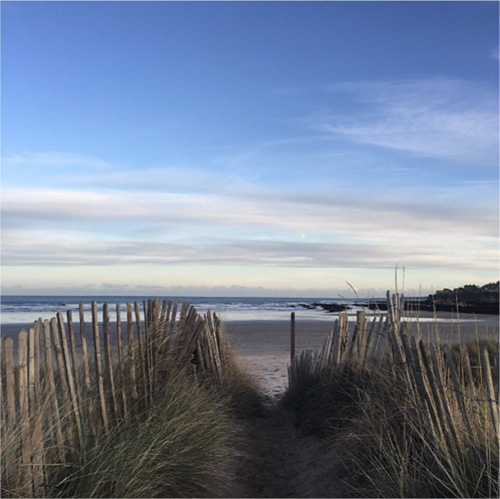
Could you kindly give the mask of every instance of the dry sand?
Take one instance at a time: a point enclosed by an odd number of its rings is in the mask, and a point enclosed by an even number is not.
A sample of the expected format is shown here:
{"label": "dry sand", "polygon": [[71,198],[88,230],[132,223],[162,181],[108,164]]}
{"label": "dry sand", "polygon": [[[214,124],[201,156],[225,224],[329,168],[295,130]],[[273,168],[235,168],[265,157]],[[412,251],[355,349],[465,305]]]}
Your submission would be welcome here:
{"label": "dry sand", "polygon": [[[271,396],[276,396],[285,391],[288,381],[288,366],[290,362],[290,322],[286,321],[226,321],[225,326],[229,340],[240,361],[259,382],[264,393]],[[441,341],[457,341],[460,337],[465,340],[476,338],[476,329],[480,337],[489,338],[498,338],[499,330],[498,316],[483,315],[475,318],[471,316],[462,316],[459,325],[452,313],[439,313],[439,319],[446,319],[446,322],[436,322],[432,320],[432,314],[420,312],[420,332],[423,338],[433,338],[437,324]],[[322,347],[334,324],[337,314],[332,315],[332,321],[316,320],[296,320],[296,351],[310,348],[315,349]],[[417,325],[413,322],[413,330],[416,334]]]}

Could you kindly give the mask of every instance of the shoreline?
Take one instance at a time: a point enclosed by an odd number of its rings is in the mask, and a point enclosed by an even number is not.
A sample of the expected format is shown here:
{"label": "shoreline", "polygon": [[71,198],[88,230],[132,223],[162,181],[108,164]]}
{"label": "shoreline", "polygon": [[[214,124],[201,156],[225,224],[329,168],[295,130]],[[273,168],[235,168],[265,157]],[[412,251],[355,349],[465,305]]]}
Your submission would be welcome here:
{"label": "shoreline", "polygon": [[[409,319],[412,330],[419,326],[422,333],[433,332],[437,326],[440,332],[448,336],[457,333],[459,328],[462,334],[468,337],[475,334],[477,330],[481,336],[498,337],[500,326],[499,318],[495,315],[479,314],[472,317],[468,314],[458,316],[453,312],[440,312],[436,314],[421,311],[417,314],[406,314],[402,320]],[[261,346],[274,347],[283,345],[284,334],[289,338],[290,326],[290,319],[248,319],[226,320],[222,318],[222,322],[228,334],[234,341],[236,347],[241,346],[246,350],[255,346],[255,353],[262,350]],[[333,327],[335,321],[338,317],[338,313],[332,313],[329,319],[319,319],[301,318],[297,312],[295,320],[297,338],[296,349],[316,348],[320,339],[324,340]],[[29,323],[12,323],[0,325],[1,338],[10,337],[18,334],[21,329],[29,329],[33,327],[34,321]],[[116,321],[110,321],[111,337],[116,337]],[[86,322],[87,341],[91,338],[91,322]],[[74,320],[75,336],[79,339],[79,322]],[[369,322],[381,315],[368,313],[366,316]],[[126,337],[126,322],[122,321],[122,334]],[[355,315],[349,315],[349,323],[354,326],[355,320]],[[260,340],[264,340],[267,336],[268,341],[261,345]],[[100,320],[99,324],[102,332],[103,324]]]}

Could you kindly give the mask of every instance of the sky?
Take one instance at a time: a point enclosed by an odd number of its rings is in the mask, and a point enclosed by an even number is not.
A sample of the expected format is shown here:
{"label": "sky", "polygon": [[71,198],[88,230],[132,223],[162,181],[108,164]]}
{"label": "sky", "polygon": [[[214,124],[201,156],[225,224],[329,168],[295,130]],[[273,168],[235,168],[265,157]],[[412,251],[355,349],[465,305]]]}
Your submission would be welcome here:
{"label": "sky", "polygon": [[475,1],[420,2],[350,1],[305,2],[77,2],[18,2],[1,1],[1,268],[2,294],[148,294],[194,296],[353,296],[351,285],[362,295],[380,295],[397,284],[409,295],[498,280],[499,177],[499,3]]}

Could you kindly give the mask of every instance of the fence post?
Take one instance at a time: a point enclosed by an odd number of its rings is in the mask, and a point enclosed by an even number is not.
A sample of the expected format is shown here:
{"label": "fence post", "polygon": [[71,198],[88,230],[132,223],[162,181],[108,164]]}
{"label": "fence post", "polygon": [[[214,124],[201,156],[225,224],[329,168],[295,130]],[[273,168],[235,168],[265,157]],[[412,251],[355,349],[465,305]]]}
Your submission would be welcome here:
{"label": "fence post", "polygon": [[70,357],[63,314],[59,312],[57,316],[59,328],[59,332],[62,345],[65,369],[65,374],[69,390],[71,405],[79,440],[80,448],[81,452],[83,452],[85,447],[83,427],[79,407],[77,395],[77,389],[75,371]]}
{"label": "fence post", "polygon": [[105,368],[107,372],[108,386],[111,393],[112,399],[113,413],[116,420],[119,420],[119,411],[115,388],[113,368],[113,361],[110,334],[110,328],[109,307],[108,303],[103,303],[103,320],[104,342],[104,346]]}
{"label": "fence post", "polygon": [[491,418],[495,433],[498,439],[499,428],[498,405],[496,399],[494,385],[492,379],[491,370],[487,348],[484,346],[480,353],[482,365],[483,365],[483,378],[486,385]]}
{"label": "fence post", "polygon": [[[7,413],[7,425],[4,430],[13,429],[16,419],[15,394],[15,382],[13,346],[13,342],[12,338],[6,338],[4,343],[5,363],[6,387]],[[15,455],[14,458],[6,459],[5,463],[6,467],[6,486],[11,487],[15,485]]]}
{"label": "fence post", "polygon": [[85,397],[82,392],[82,400],[85,399],[84,407],[90,424],[91,431],[95,431],[93,419],[94,405],[92,394],[92,389],[91,385],[89,364],[85,326],[84,309],[83,304],[79,304],[79,315],[80,333],[82,353],[82,360],[84,375]]}
{"label": "fence post", "polygon": [[290,354],[291,360],[292,362],[295,355],[295,312],[291,312],[291,319],[290,340]]}
{"label": "fence post", "polygon": [[92,305],[92,312],[93,334],[95,354],[95,359],[97,380],[100,404],[102,420],[105,432],[107,433],[109,429],[105,395],[104,390],[103,375],[101,357],[101,349],[99,333],[98,311],[97,302],[93,300]]}
{"label": "fence post", "polygon": [[116,320],[117,334],[118,346],[119,368],[119,375],[120,381],[119,386],[122,396],[122,407],[123,411],[122,414],[123,418],[127,418],[127,406],[126,393],[125,389],[126,385],[125,371],[124,354],[122,331],[121,314],[120,305],[118,302],[116,305]]}
{"label": "fence post", "polygon": [[28,335],[27,331],[23,329],[18,336],[18,353],[19,375],[19,395],[20,409],[21,429],[22,451],[22,477],[23,475],[22,484],[26,493],[26,497],[33,497],[33,492],[31,458],[31,444],[29,396],[28,345]]}
{"label": "fence post", "polygon": [[137,405],[138,399],[137,387],[136,372],[135,349],[135,342],[133,334],[133,324],[132,311],[130,303],[126,303],[127,323],[128,360],[129,374],[129,383],[131,388],[132,404],[133,410],[137,413],[138,409]]}
{"label": "fence post", "polygon": [[54,376],[50,334],[51,332],[49,321],[45,319],[44,324],[45,354],[45,362],[48,387],[48,396],[51,402],[52,412],[52,422],[56,430],[56,439],[58,455],[61,462],[65,462],[65,455],[64,440],[61,423],[59,407],[57,399],[55,379]]}

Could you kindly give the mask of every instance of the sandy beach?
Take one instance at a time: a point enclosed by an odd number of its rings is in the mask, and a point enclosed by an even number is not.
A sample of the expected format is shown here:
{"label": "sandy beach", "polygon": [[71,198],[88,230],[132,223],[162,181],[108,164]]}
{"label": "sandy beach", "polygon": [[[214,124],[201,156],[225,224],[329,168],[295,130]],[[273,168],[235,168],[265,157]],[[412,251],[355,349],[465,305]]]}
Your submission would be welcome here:
{"label": "sandy beach", "polygon": [[[269,396],[276,396],[285,391],[288,381],[288,367],[290,360],[290,321],[247,320],[245,321],[224,321],[225,328],[229,342],[242,365],[253,375],[260,385],[263,392]],[[457,341],[460,336],[465,340],[476,338],[476,332],[483,338],[499,338],[499,316],[485,315],[472,316],[464,314],[457,323],[455,314],[439,312],[437,324],[429,312],[419,312],[419,325],[422,338],[433,337],[437,325],[441,341]],[[322,347],[326,338],[332,329],[338,314],[332,314],[331,320],[302,320],[297,313],[296,327],[296,352],[310,348],[314,349]],[[30,328],[33,324],[8,324],[1,327],[2,338],[9,337],[16,339],[19,331],[23,328]],[[116,325],[111,323],[111,337],[115,345]],[[92,339],[90,324],[87,324],[87,340]],[[354,327],[355,318],[350,318],[350,327]],[[412,327],[415,332],[418,324],[413,321]],[[78,334],[76,334],[77,348],[80,343]],[[78,322],[74,328],[78,332]]]}
{"label": "sandy beach", "polygon": [[[288,367],[290,360],[290,321],[227,321],[225,325],[228,338],[234,350],[241,362],[256,379],[265,393],[274,396],[285,391],[288,381]],[[481,338],[499,338],[499,325],[498,316],[485,315],[476,317],[464,316],[458,324],[455,316],[450,313],[440,313],[438,318],[447,322],[434,322],[432,314],[421,312],[419,316],[420,335],[424,338],[434,338],[436,324],[438,328],[441,341],[448,342],[458,341],[460,337],[464,340],[476,338],[476,330]],[[336,316],[332,315],[332,321],[297,320],[295,328],[296,332],[296,351],[312,348],[316,349],[322,347],[326,338],[333,327]],[[412,330],[416,335],[417,323],[412,323]],[[354,328],[354,321],[350,325]]]}

